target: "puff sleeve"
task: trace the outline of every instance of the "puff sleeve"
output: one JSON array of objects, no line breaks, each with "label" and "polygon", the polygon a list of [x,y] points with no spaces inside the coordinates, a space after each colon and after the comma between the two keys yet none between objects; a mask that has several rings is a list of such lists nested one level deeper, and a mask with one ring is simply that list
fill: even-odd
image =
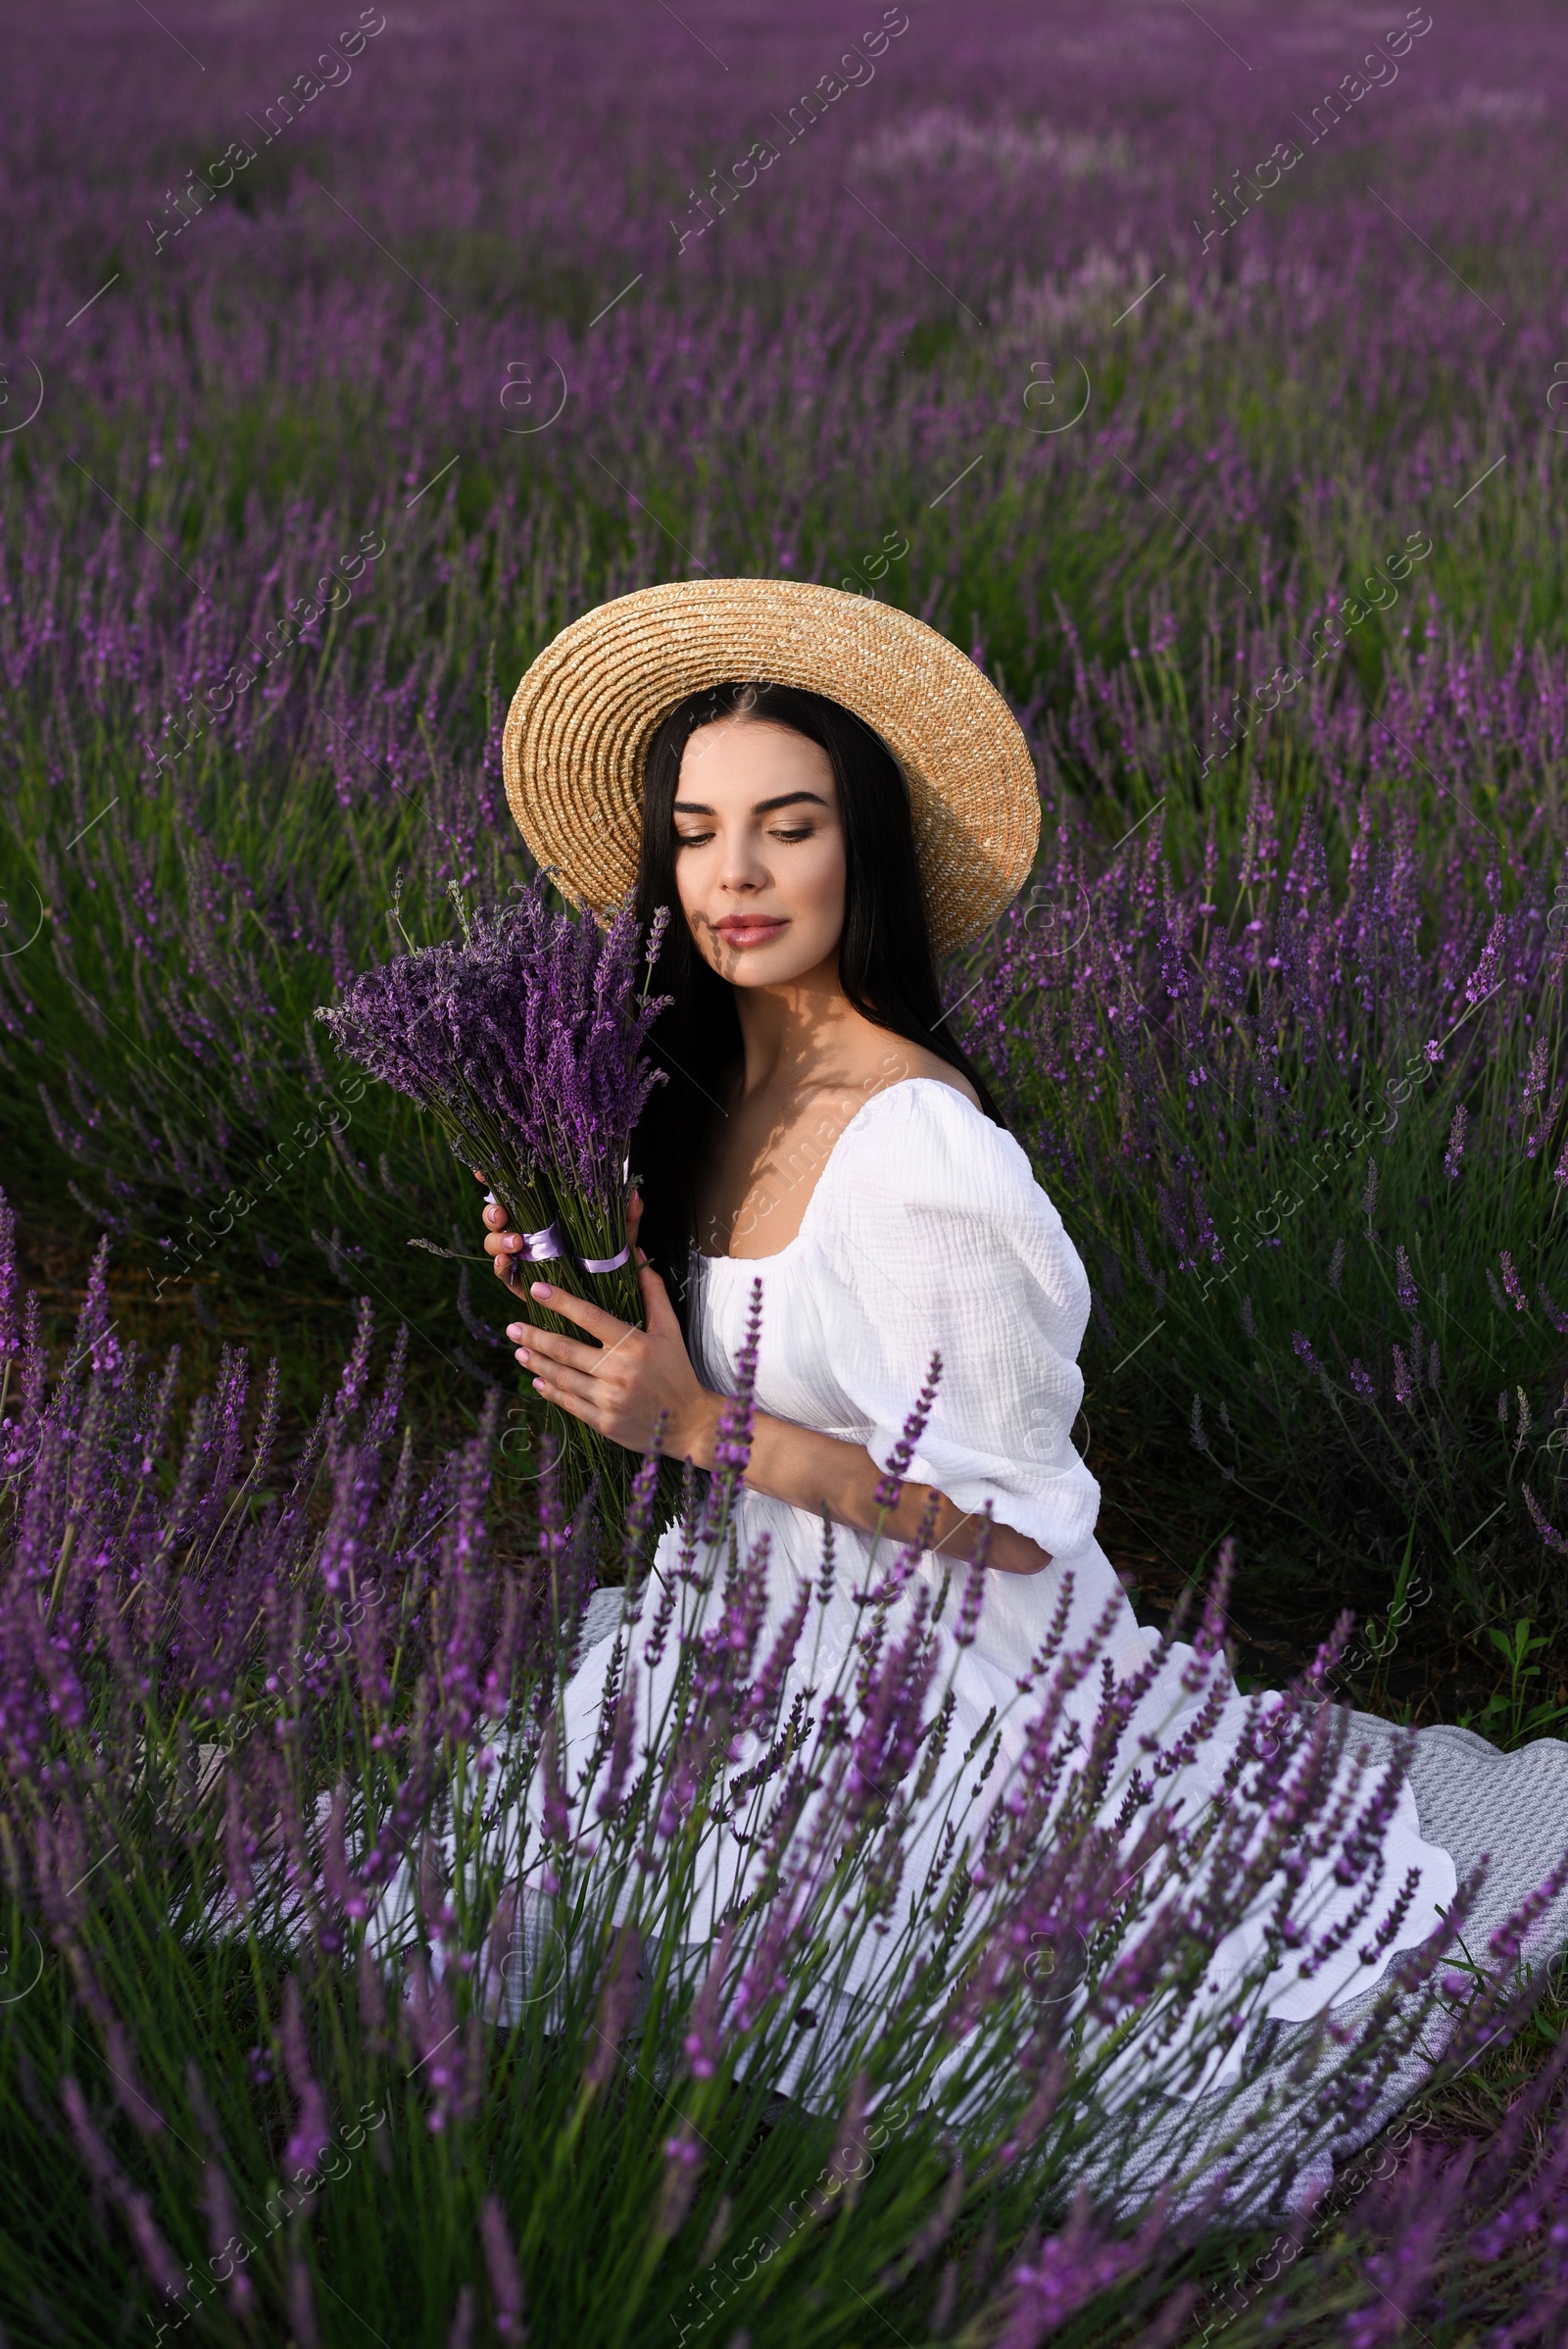
[{"label": "puff sleeve", "polygon": [[1091,1305],[1088,1278],[1054,1205],[1036,1182],[1024,1150],[956,1090],[938,1081],[918,1079],[896,1085],[867,1104],[841,1138],[842,1165],[820,1242],[829,1282],[821,1301],[835,1381],[844,1398],[844,1434],[860,1437],[879,1464],[890,1456],[937,1350],[943,1365],[936,1401],[907,1477],[939,1488],[960,1510],[977,1509],[990,1497],[997,1517],[1060,1558],[1082,1550],[1093,1537],[1101,1499],[1099,1484],[1070,1441],[1085,1384],[1076,1360]]}]

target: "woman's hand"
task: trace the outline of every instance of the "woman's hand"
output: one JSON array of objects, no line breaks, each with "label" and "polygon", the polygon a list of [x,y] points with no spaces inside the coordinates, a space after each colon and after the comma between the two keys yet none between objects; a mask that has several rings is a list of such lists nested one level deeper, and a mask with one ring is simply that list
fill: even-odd
[{"label": "woman's hand", "polygon": [[663,1414],[662,1449],[677,1460],[689,1458],[703,1468],[711,1468],[723,1399],[700,1384],[690,1362],[678,1321],[662,1281],[638,1249],[638,1276],[648,1327],[639,1331],[601,1308],[546,1282],[532,1283],[529,1297],[579,1326],[599,1344],[587,1344],[520,1322],[509,1325],[506,1334],[516,1345],[516,1360],[535,1373],[534,1388],[543,1399],[575,1415],[611,1440],[644,1455],[653,1449],[657,1423]]},{"label": "woman's hand", "polygon": [[[700,1468],[712,1469],[723,1398],[699,1384],[663,1284],[637,1249],[647,1328],[638,1331],[600,1308],[542,1281],[531,1284],[530,1297],[585,1330],[591,1345],[515,1321],[506,1329],[539,1395],[633,1451],[649,1452],[659,1413],[666,1414],[662,1448],[676,1460],[689,1458]],[[963,1563],[972,1558],[981,1520],[923,1486],[906,1485],[893,1512],[883,1513],[874,1496],[884,1473],[863,1446],[759,1411],[755,1412],[753,1449],[744,1480],[747,1487],[868,1534],[881,1525],[886,1538],[903,1542],[914,1538],[928,1499],[938,1502],[933,1543],[936,1552]],[[1031,1576],[1051,1565],[1051,1554],[1004,1523],[992,1528],[989,1562],[993,1571]],[[517,1289],[519,1235],[503,1230],[504,1211],[485,1207],[486,1247],[499,1277]],[[634,1191],[627,1209],[627,1238],[635,1249],[643,1202]]]},{"label": "woman's hand", "polygon": [[[492,1202],[484,1205],[481,1212],[486,1234],[483,1244],[485,1251],[492,1259],[494,1272],[510,1287],[514,1285],[512,1255],[523,1246],[520,1235],[507,1230],[505,1212],[499,1204]],[[480,1168],[472,1168],[475,1179],[483,1185],[485,1178]]]},{"label": "woman's hand", "polygon": [[[484,1249],[492,1258],[494,1271],[508,1286],[515,1288],[518,1284],[514,1259],[523,1246],[521,1235],[505,1229],[505,1210],[498,1204],[489,1204],[482,1209],[482,1219],[487,1228]],[[642,1209],[641,1194],[633,1190],[626,1210],[626,1228],[628,1244],[635,1249]],[[486,1178],[476,1167],[473,1171],[480,1183]]]}]

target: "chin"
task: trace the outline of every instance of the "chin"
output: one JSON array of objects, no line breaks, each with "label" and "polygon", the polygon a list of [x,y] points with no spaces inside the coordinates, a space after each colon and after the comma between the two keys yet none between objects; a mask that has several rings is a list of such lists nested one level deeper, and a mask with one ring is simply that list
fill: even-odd
[{"label": "chin", "polygon": [[802,979],[818,968],[825,956],[813,952],[803,954],[798,943],[737,951],[731,950],[734,968],[725,974],[736,986],[780,986]]}]

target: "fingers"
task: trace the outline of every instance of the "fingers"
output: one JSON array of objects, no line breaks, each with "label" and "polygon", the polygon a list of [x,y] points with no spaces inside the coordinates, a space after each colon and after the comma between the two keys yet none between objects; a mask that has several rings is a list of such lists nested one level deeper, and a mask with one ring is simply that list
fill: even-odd
[{"label": "fingers", "polygon": [[519,1357],[550,1374],[548,1366],[557,1365],[593,1377],[606,1358],[606,1349],[597,1346],[587,1346],[562,1335],[542,1330],[531,1324],[515,1322],[507,1326],[506,1336],[516,1344]]},{"label": "fingers", "polygon": [[647,1328],[650,1336],[657,1330],[674,1328],[678,1333],[679,1323],[662,1278],[649,1264],[643,1251],[637,1250],[639,1288],[644,1301]]},{"label": "fingers", "polygon": [[509,1252],[508,1243],[516,1241],[516,1235],[492,1235],[487,1237],[483,1245],[486,1252],[491,1256],[495,1273],[511,1288],[516,1285],[519,1267],[514,1252]]},{"label": "fingers", "polygon": [[517,1270],[514,1261],[523,1245],[520,1235],[504,1229],[506,1222],[506,1210],[493,1200],[482,1208],[482,1220],[488,1228],[483,1244],[484,1251],[492,1257],[495,1274],[510,1288],[515,1288],[517,1281]]},{"label": "fingers", "polygon": [[533,1300],[549,1305],[551,1310],[572,1321],[608,1346],[624,1334],[629,1326],[602,1308],[563,1289],[542,1281],[535,1281],[528,1292]]},{"label": "fingers", "polygon": [[643,1213],[643,1203],[640,1192],[634,1189],[628,1201],[626,1212],[626,1234],[628,1243],[636,1250],[637,1236]]},{"label": "fingers", "polygon": [[546,1401],[554,1404],[592,1424],[597,1424],[599,1398],[592,1380],[561,1369],[553,1369],[550,1377],[533,1379],[534,1391]]}]

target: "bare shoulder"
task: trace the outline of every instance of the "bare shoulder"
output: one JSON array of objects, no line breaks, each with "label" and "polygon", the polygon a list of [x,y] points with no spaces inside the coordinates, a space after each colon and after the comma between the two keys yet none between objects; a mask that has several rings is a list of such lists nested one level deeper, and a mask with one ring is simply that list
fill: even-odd
[{"label": "bare shoulder", "polygon": [[980,1107],[978,1096],[970,1079],[962,1072],[926,1048],[901,1040],[899,1044],[899,1058],[902,1064],[898,1072],[890,1077],[892,1084],[916,1078],[938,1082],[956,1092],[974,1107]]},{"label": "bare shoulder", "polygon": [[813,1083],[809,1091],[809,1111],[815,1122],[812,1130],[823,1139],[842,1130],[860,1108],[915,1079],[939,1084],[979,1110],[980,1104],[975,1087],[964,1074],[924,1046],[884,1032],[876,1040],[874,1051]]}]

